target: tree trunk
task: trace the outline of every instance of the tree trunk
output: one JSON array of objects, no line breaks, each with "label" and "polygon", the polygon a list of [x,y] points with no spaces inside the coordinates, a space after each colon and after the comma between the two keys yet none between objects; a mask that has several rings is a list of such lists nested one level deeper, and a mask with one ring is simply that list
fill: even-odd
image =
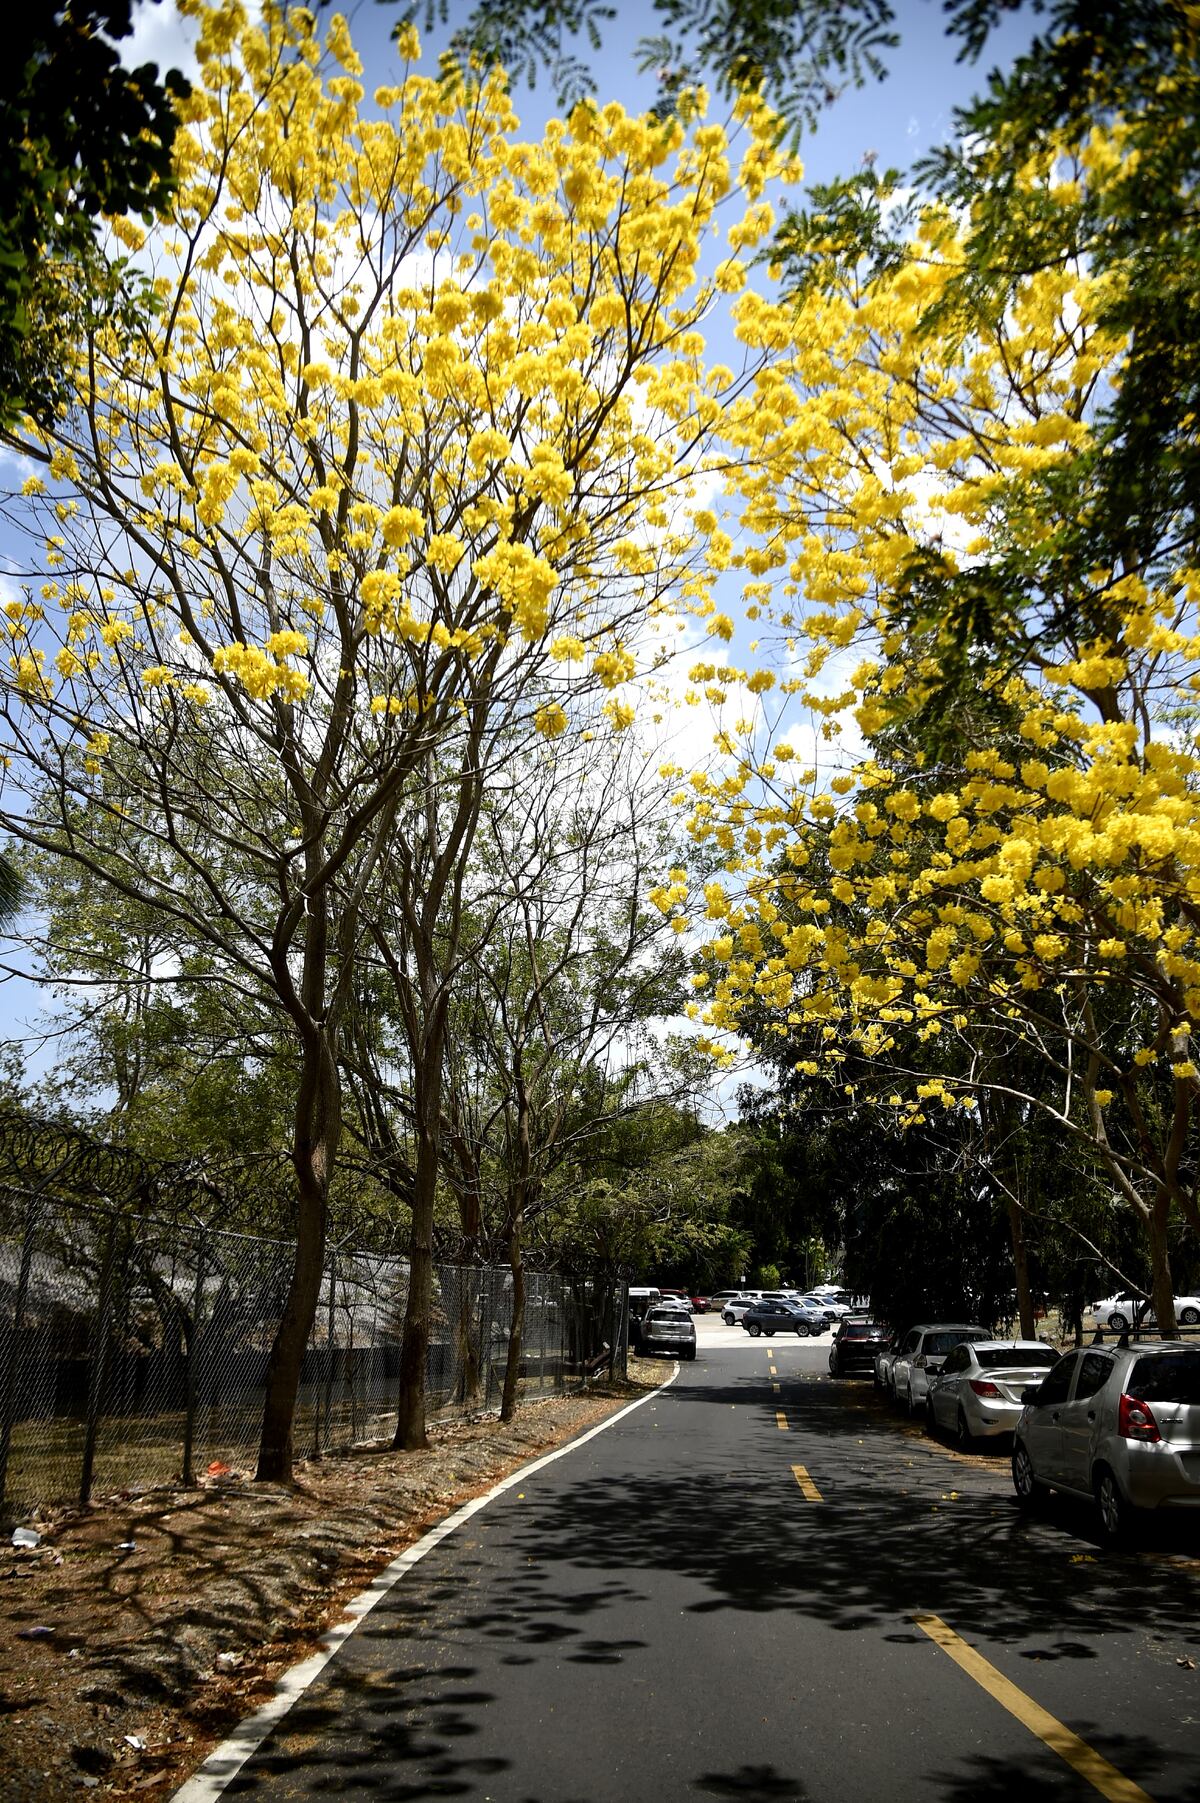
[{"label": "tree trunk", "polygon": [[[433,1278],[432,1238],[439,1158],[439,1139],[418,1099],[417,1104],[415,1174],[409,1248],[409,1284],[400,1358],[396,1425],[393,1443],[394,1450],[412,1451],[427,1448],[427,1368],[431,1323]],[[414,1095],[424,1087],[419,1080],[414,1086]]]},{"label": "tree trunk", "polygon": [[509,1261],[512,1278],[512,1319],[509,1337],[500,1418],[504,1422],[511,1422],[516,1412],[525,1320],[525,1283],[522,1246],[523,1210],[519,1197],[515,1197],[510,1215],[508,1239]]},{"label": "tree trunk", "polygon": [[458,1391],[460,1402],[468,1406],[480,1402],[482,1391],[480,1337],[477,1326],[477,1310],[483,1279],[478,1266],[482,1219],[477,1186],[470,1191],[460,1189],[458,1195],[463,1258],[466,1267],[460,1274],[458,1297],[457,1341],[460,1377]]},{"label": "tree trunk", "polygon": [[1016,1294],[1021,1338],[1032,1339],[1036,1337],[1036,1323],[1033,1297],[1030,1284],[1028,1251],[1025,1233],[1024,1214],[1018,1199],[1013,1193],[1007,1193],[1006,1203],[1012,1247]]},{"label": "tree trunk", "polygon": [[305,1051],[296,1106],[293,1159],[298,1185],[297,1236],[288,1295],[268,1361],[262,1430],[256,1476],[259,1480],[290,1483],[293,1469],[293,1427],[305,1353],[319,1300],[324,1265],[329,1185],[340,1133],[341,1101],[336,1059],[327,1029],[316,1029]]},{"label": "tree trunk", "polygon": [[1161,1337],[1173,1337],[1177,1331],[1174,1302],[1174,1290],[1167,1239],[1170,1210],[1170,1195],[1161,1185],[1155,1195],[1149,1218],[1149,1241],[1151,1257],[1152,1286],[1151,1290],[1155,1315]]},{"label": "tree trunk", "polygon": [[511,1187],[507,1239],[513,1287],[512,1296],[513,1308],[500,1417],[503,1422],[512,1421],[516,1411],[525,1320],[525,1287],[523,1261],[523,1226],[530,1193],[532,1170],[532,1151],[530,1131],[530,1102],[519,1056],[514,1073],[514,1089],[517,1167]]}]

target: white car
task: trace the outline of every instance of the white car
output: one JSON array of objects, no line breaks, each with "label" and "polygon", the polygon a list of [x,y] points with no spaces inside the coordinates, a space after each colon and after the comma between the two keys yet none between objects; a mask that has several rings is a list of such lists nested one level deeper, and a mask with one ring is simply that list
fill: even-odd
[{"label": "white car", "polygon": [[801,1296],[799,1299],[804,1306],[815,1308],[823,1312],[827,1320],[837,1323],[853,1312],[849,1306],[834,1299],[831,1295],[811,1292]]},{"label": "white car", "polygon": [[725,1324],[730,1325],[739,1324],[746,1310],[762,1299],[758,1293],[744,1292],[738,1296],[725,1302],[722,1308],[722,1319]]},{"label": "white car", "polygon": [[948,1323],[913,1326],[904,1336],[892,1364],[891,1391],[896,1401],[912,1415],[924,1406],[930,1378],[941,1369],[944,1358],[956,1346],[966,1341],[989,1341],[993,1337],[980,1326]]},{"label": "white car", "polygon": [[[1135,1310],[1142,1300],[1123,1293],[1092,1305],[1090,1312],[1094,1314],[1098,1326],[1122,1333],[1133,1325]],[[1200,1297],[1193,1295],[1175,1296],[1174,1303],[1177,1323],[1182,1326],[1193,1326],[1200,1322]],[[1155,1325],[1152,1307],[1141,1318],[1140,1325]]]},{"label": "white car", "polygon": [[967,1449],[975,1440],[1012,1434],[1023,1409],[1022,1395],[1026,1388],[1040,1384],[1048,1370],[1059,1361],[1057,1350],[1034,1340],[963,1341],[947,1354],[939,1372],[929,1381],[927,1407],[931,1427],[954,1434],[960,1446]]}]

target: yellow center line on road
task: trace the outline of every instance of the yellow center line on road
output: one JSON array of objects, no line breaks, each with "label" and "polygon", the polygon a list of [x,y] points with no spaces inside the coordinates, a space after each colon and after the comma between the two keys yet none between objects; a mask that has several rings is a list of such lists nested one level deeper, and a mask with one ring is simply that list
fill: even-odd
[{"label": "yellow center line on road", "polygon": [[789,1431],[789,1424],[786,1415],[783,1411],[776,1411],[776,1417],[777,1427],[782,1431]]},{"label": "yellow center line on road", "polygon": [[1153,1803],[1147,1793],[1017,1687],[935,1614],[915,1615],[915,1624],[1006,1710],[1049,1747],[1111,1803]]},{"label": "yellow center line on road", "polygon": [[772,1386],[773,1392],[777,1394],[781,1393],[781,1385],[776,1381]]},{"label": "yellow center line on road", "polygon": [[825,1499],[809,1475],[806,1468],[802,1465],[793,1465],[792,1471],[798,1485],[806,1500],[819,1503]]}]

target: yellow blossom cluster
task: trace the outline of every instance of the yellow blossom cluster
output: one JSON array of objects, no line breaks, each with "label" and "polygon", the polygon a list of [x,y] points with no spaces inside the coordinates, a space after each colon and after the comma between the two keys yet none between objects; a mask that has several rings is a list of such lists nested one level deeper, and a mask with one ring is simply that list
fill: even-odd
[{"label": "yellow blossom cluster", "polygon": [[[747,293],[736,306],[742,341],[777,350],[724,423],[739,451],[745,537],[732,561],[747,573],[745,614],[768,625],[787,669],[723,670],[721,687],[747,696],[743,729],[724,729],[720,772],[695,775],[677,797],[706,860],[719,852],[725,875],[706,912],[721,928],[708,942],[691,1012],[709,1027],[735,1034],[750,1008],[821,1054],[802,1063],[836,1076],[849,1048],[879,1060],[881,1087],[901,1033],[910,1045],[999,1024],[1033,1041],[1050,1031],[1087,1049],[1081,1081],[1102,1110],[1119,1092],[1133,1108],[1136,1073],[1166,1058],[1176,1085],[1200,1089],[1180,1048],[1200,1025],[1200,742],[1194,726],[1200,686],[1200,572],[1155,551],[1076,577],[1069,597],[1014,599],[1013,654],[977,664],[952,741],[927,729],[953,682],[959,644],[913,601],[921,581],[963,582],[997,550],[1027,568],[1054,551],[1053,478],[1092,446],[1097,387],[1118,382],[1124,346],[1101,321],[1105,292],[1087,267],[1066,258],[1017,282],[1006,310],[971,320],[943,302],[963,268],[968,223],[928,207],[903,260],[879,273],[815,285],[798,308]],[[822,745],[852,729],[864,751],[802,770],[777,738],[791,708],[816,718]],[[913,1080],[905,1109],[972,1098]],[[1061,148],[1021,178],[1045,186]],[[1079,180],[1103,179],[1102,157],[1079,171]],[[730,638],[733,622],[714,614],[708,630]],[[759,750],[752,736],[761,726],[777,747]]]},{"label": "yellow blossom cluster", "polygon": [[[403,72],[367,101],[347,21],[270,1],[258,12],[240,0],[181,0],[197,27],[198,80],[181,107],[173,220],[163,230],[110,222],[147,263],[157,304],[151,333],[139,341],[102,327],[75,366],[76,408],[23,447],[40,469],[22,488],[66,622],[43,670],[55,621],[9,611],[13,685],[26,702],[53,696],[65,726],[158,705],[160,719],[203,706],[210,730],[225,706],[269,738],[281,703],[322,719],[345,706],[393,721],[389,697],[416,694],[422,721],[435,703],[458,720],[464,694],[481,682],[543,683],[537,705],[519,711],[543,732],[565,730],[571,701],[555,664],[570,663],[570,689],[602,695],[590,717],[619,732],[633,720],[631,699],[601,698],[635,676],[638,634],[666,601],[706,617],[731,544],[696,499],[727,403],[773,353],[764,344],[739,375],[707,367],[701,322],[721,290],[754,307],[742,270],[774,226],[766,185],[796,178],[767,108],[747,96],[734,128],[583,105],[523,143],[502,71],[454,82],[420,71],[416,33],[402,34]],[[728,253],[718,277],[705,275],[700,247],[728,210]],[[69,561],[76,573],[70,598],[56,573]]]}]

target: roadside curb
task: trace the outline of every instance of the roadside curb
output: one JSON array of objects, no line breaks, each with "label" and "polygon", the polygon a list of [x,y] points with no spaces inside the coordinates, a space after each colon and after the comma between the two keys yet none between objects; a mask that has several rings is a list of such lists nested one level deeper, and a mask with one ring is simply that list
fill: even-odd
[{"label": "roadside curb", "polygon": [[212,1751],[194,1773],[173,1794],[169,1803],[214,1803],[333,1658],[360,1623],[428,1553],[498,1497],[543,1468],[573,1452],[664,1391],[678,1378],[680,1367],[677,1361],[664,1382],[565,1444],[522,1465],[483,1494],[460,1506],[389,1563],[365,1589],[347,1603],[343,1619],[321,1637],[318,1651],[281,1675],[272,1697],[247,1717]]}]

